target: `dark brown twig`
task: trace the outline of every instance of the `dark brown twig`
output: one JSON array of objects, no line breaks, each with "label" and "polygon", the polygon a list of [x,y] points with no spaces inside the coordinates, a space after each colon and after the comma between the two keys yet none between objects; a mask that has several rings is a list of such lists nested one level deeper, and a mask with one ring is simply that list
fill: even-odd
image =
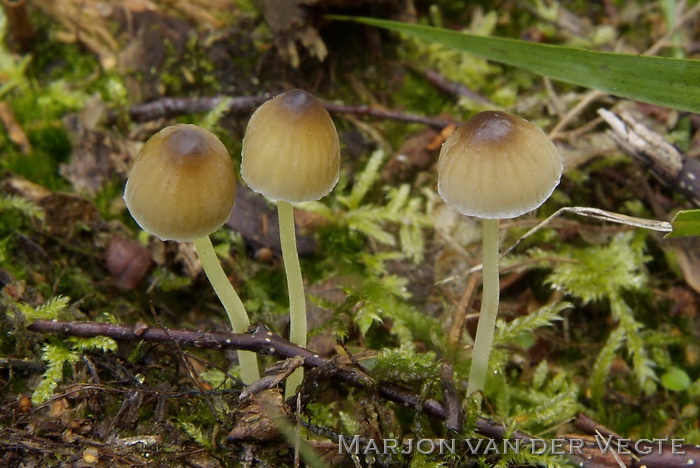
[{"label": "dark brown twig", "polygon": [[219,105],[225,100],[229,100],[228,105],[228,112],[247,112],[252,111],[258,106],[270,98],[270,95],[261,95],[245,97],[233,97],[218,95],[219,96],[177,98],[167,97],[146,103],[132,106],[129,110],[129,115],[132,120],[139,122],[182,115],[206,112],[210,111]]},{"label": "dark brown twig", "polygon": [[604,109],[599,109],[598,113],[611,127],[608,133],[621,149],[644,167],[648,167],[655,176],[665,185],[677,191],[697,206],[700,206],[700,162],[694,158],[690,158],[675,146],[667,142],[662,136],[648,128],[631,114],[623,111],[618,114]]},{"label": "dark brown twig", "polygon": [[[298,356],[304,359],[304,367],[313,368],[321,366],[333,367],[335,361],[323,358],[309,350],[298,346],[271,332],[265,326],[259,326],[244,334],[195,330],[170,329],[166,332],[163,328],[150,327],[143,324],[131,325],[120,325],[90,322],[66,322],[38,320],[28,326],[29,331],[84,337],[105,336],[118,340],[141,340],[162,343],[176,343],[204,349],[239,349],[286,358]],[[414,392],[391,384],[369,381],[364,373],[354,371],[352,367],[336,367],[332,377],[352,386],[374,390],[378,396],[445,421],[449,420],[450,414],[441,403],[433,399],[424,399]],[[700,448],[688,444],[674,445],[684,453],[673,453],[667,440],[660,445],[664,439],[654,439],[651,444],[639,442],[639,448],[650,452],[641,452],[629,462],[631,467],[664,468],[684,466],[697,466],[700,462]],[[497,422],[479,416],[476,421],[476,430],[481,434],[494,440],[517,439],[530,444],[538,440],[525,433],[518,431],[512,432]],[[623,439],[587,418],[580,416],[577,422],[583,431],[596,430],[601,435],[609,434],[615,442],[631,444],[631,439]],[[574,460],[587,467],[603,467],[614,466],[591,458],[599,449],[597,445],[592,445],[592,451],[569,454]]]},{"label": "dark brown twig", "polygon": [[[143,324],[131,325],[124,325],[90,322],[66,322],[46,320],[38,320],[27,326],[30,331],[45,333],[56,333],[70,336],[87,337],[104,336],[123,341],[140,340],[159,343],[176,343],[203,349],[231,349],[252,351],[256,353],[274,355],[282,358],[303,357],[305,368],[315,368],[323,365],[332,366],[333,362],[318,355],[307,349],[300,347],[273,333],[263,326],[254,327],[249,333],[241,334],[198,330],[168,329],[147,326]],[[424,399],[414,392],[391,384],[378,383],[372,388],[381,397],[445,421],[448,416],[443,404],[433,399]],[[477,430],[489,438],[502,439],[507,436],[527,441],[531,440],[529,435],[519,432],[509,435],[501,424],[480,417],[477,421]],[[368,383],[361,373],[355,372],[350,368],[338,367],[333,373],[333,377],[350,385],[361,388],[368,388]]]},{"label": "dark brown twig", "polygon": [[676,443],[681,439],[668,443],[668,438],[647,440],[641,439],[635,442],[625,438],[583,414],[579,412],[573,424],[582,431],[596,437],[599,441],[608,440],[616,446],[630,449],[636,455],[630,466],[634,467],[659,468],[668,468],[698,466],[700,462],[700,448],[696,445]]},{"label": "dark brown twig", "polygon": [[447,362],[442,362],[440,366],[440,377],[446,416],[445,424],[448,429],[457,432],[461,432],[463,427],[464,417],[464,413],[462,409],[459,396],[455,387],[454,378],[454,370],[453,365]]},{"label": "dark brown twig", "polygon": [[7,19],[8,28],[13,38],[17,45],[20,52],[27,52],[31,50],[36,40],[36,34],[28,14],[25,0],[0,0]]},{"label": "dark brown twig", "polygon": [[446,120],[420,116],[418,115],[374,108],[367,106],[350,106],[325,102],[324,105],[329,112],[339,114],[345,113],[382,119],[402,121],[409,123],[414,123],[423,124],[434,128],[441,129],[453,122]]},{"label": "dark brown twig", "polygon": [[[223,423],[219,418],[214,403],[208,394],[204,391],[204,387],[200,381],[196,376],[197,374],[187,356],[185,352],[181,349],[180,345],[170,334],[170,330],[164,327],[162,327],[163,332],[170,338],[170,341],[174,343],[177,349],[180,360],[185,368],[190,379],[197,388],[202,392],[203,398],[211,413],[220,425]],[[153,306],[150,307],[152,316],[157,323],[162,326],[160,319]]]},{"label": "dark brown twig", "polygon": [[[259,105],[269,99],[271,95],[261,95],[245,97],[234,97],[219,95],[221,96],[203,97],[175,98],[168,97],[159,99],[148,103],[132,106],[129,110],[129,115],[131,119],[138,122],[167,117],[174,117],[180,115],[198,113],[210,111],[228,99],[228,112],[251,112]],[[326,102],[324,105],[329,112],[339,114],[351,114],[371,117],[379,119],[386,119],[427,125],[441,130],[451,122],[446,120],[420,116],[413,114],[379,109],[367,106],[351,106]]]},{"label": "dark brown twig", "polygon": [[605,436],[611,436],[616,439],[621,439],[622,437],[616,433],[599,423],[593,420],[587,416],[582,413],[579,413],[574,421],[574,425],[585,433],[593,436],[597,434]]}]

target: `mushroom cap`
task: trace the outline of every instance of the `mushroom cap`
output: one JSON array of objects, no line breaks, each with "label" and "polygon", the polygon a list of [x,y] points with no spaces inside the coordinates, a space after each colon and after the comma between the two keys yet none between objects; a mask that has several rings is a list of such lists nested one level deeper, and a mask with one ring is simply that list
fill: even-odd
[{"label": "mushroom cap", "polygon": [[291,203],[316,200],[328,194],[338,181],[340,161],[338,133],[330,116],[319,100],[306,91],[295,89],[283,93],[261,105],[250,118],[244,137],[242,151],[241,176],[251,189],[272,199],[286,201]]},{"label": "mushroom cap", "polygon": [[213,133],[194,125],[178,124],[166,128],[153,135],[142,147],[133,165],[125,188],[124,199],[132,216],[142,229],[164,240],[189,241],[206,236],[218,229],[228,220],[235,201],[236,179],[232,161],[225,147]]},{"label": "mushroom cap", "polygon": [[463,214],[491,219],[516,217],[539,207],[552,193],[559,182],[563,168],[561,158],[554,145],[539,127],[521,118],[500,111],[486,111],[477,114],[457,129],[443,144],[438,161],[438,191],[444,201]]}]

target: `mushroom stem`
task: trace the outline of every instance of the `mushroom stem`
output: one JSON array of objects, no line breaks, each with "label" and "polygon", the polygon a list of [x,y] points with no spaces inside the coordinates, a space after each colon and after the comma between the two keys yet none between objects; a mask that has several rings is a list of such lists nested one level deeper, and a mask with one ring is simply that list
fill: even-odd
[{"label": "mushroom stem", "polygon": [[[246,333],[250,325],[249,317],[240,298],[228,279],[217,257],[209,236],[203,236],[193,241],[205,273],[218,297],[226,310],[232,329],[234,333]],[[249,351],[237,351],[240,367],[240,376],[245,385],[249,385],[258,380],[260,376],[256,354]]]},{"label": "mushroom stem", "polygon": [[499,281],[498,264],[499,256],[498,219],[483,219],[483,249],[482,253],[483,259],[483,265],[482,276],[483,280],[482,295],[482,304],[473,351],[467,395],[483,391],[487,374],[490,354],[493,342],[495,325],[498,311],[499,295]]},{"label": "mushroom stem", "polygon": [[[293,208],[292,204],[282,200],[277,200],[281,246],[288,288],[290,313],[290,341],[302,347],[306,347],[307,337],[307,320],[304,288],[296,242]],[[303,378],[303,370],[299,367],[287,380],[285,390],[285,399],[294,395]]]}]

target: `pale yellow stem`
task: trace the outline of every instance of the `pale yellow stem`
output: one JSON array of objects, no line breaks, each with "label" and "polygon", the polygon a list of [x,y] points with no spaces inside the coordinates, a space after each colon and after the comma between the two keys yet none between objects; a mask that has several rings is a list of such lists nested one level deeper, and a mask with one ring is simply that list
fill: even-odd
[{"label": "pale yellow stem", "polygon": [[[306,304],[303,281],[296,243],[293,208],[290,203],[283,201],[278,201],[279,228],[282,252],[288,288],[290,313],[290,342],[306,348],[307,340],[307,323]],[[293,396],[296,392],[303,379],[303,369],[300,368],[290,375],[286,381],[285,398]]]},{"label": "pale yellow stem", "polygon": [[[209,237],[206,236],[193,241],[205,273],[225,309],[234,333],[246,333],[250,325],[250,321],[242,301],[228,279],[217,257]],[[256,354],[249,351],[238,351],[241,379],[247,385],[259,380],[260,376]]]},{"label": "pale yellow stem", "polygon": [[489,358],[493,342],[495,325],[498,311],[499,297],[499,283],[498,262],[499,256],[498,219],[483,219],[483,265],[482,276],[483,280],[482,297],[482,304],[472,356],[472,361],[467,391],[467,395],[483,391],[488,371]]}]

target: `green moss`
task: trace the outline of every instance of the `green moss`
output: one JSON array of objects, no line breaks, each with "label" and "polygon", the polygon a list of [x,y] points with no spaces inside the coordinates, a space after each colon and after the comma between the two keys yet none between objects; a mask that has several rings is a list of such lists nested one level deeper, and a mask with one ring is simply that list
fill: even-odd
[{"label": "green moss", "polygon": [[[401,87],[398,92],[393,94],[393,99],[397,106],[419,114],[425,116],[438,116],[444,113],[447,113],[454,108],[452,101],[445,93],[442,93],[420,76],[412,72],[408,72],[401,83]],[[411,129],[404,124],[401,126],[407,135]],[[392,122],[387,122],[387,125],[392,126]],[[389,134],[395,134],[395,132],[388,131]]]},{"label": "green moss", "polygon": [[408,383],[422,382],[428,379],[436,378],[438,373],[437,368],[436,356],[433,352],[417,353],[414,348],[402,347],[401,348],[385,349],[378,353],[376,363],[372,370],[372,374],[376,379],[409,384]]}]

